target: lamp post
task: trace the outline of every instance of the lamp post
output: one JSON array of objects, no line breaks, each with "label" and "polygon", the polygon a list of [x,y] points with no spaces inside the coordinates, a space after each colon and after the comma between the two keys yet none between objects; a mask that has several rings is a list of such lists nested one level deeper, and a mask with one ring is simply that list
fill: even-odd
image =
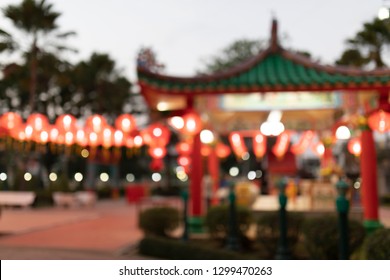
[{"label": "lamp post", "polygon": [[336,187],[338,192],[338,196],[336,200],[336,205],[338,213],[339,233],[339,259],[344,260],[349,258],[349,247],[348,224],[348,220],[349,202],[346,197],[349,186],[344,180],[340,179],[336,184]]},{"label": "lamp post", "polygon": [[188,199],[189,195],[188,192],[187,187],[182,191],[183,207],[183,215],[184,233],[183,231],[182,239],[183,241],[187,241],[189,239],[188,220]]},{"label": "lamp post", "polygon": [[227,245],[227,249],[238,251],[240,248],[238,233],[237,222],[236,200],[236,196],[234,191],[234,187],[233,185],[228,188],[230,188],[229,197],[229,203],[228,224],[228,232]]},{"label": "lamp post", "polygon": [[287,223],[286,210],[287,200],[288,200],[285,192],[286,190],[287,182],[286,178],[282,178],[277,184],[277,186],[279,189],[279,202],[280,206],[279,213],[279,226],[280,228],[279,233],[280,231],[278,246],[275,258],[277,259],[284,260],[290,259],[290,252],[288,247],[287,236]]}]

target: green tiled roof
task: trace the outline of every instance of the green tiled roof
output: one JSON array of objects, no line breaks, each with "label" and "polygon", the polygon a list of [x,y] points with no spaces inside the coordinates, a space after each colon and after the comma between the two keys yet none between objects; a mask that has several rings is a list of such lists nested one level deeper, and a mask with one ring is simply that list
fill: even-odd
[{"label": "green tiled roof", "polygon": [[151,72],[143,68],[137,68],[139,82],[141,86],[149,88],[155,92],[178,94],[214,94],[256,92],[279,91],[304,91],[339,90],[376,89],[390,88],[390,70],[384,70],[364,71],[354,68],[345,68],[321,65],[312,61],[307,58],[284,49],[278,45],[277,39],[272,38],[270,47],[266,50],[247,62],[226,72],[212,75],[185,78],[162,75]]}]

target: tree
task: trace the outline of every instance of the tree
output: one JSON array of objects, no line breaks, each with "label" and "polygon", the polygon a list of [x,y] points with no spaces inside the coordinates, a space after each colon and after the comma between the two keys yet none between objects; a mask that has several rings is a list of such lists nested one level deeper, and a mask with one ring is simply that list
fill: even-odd
[{"label": "tree", "polygon": [[[16,49],[23,53],[26,64],[28,64],[28,74],[29,78],[28,91],[28,99],[29,109],[31,112],[35,110],[37,101],[36,96],[38,91],[39,61],[45,57],[49,57],[44,53],[50,53],[50,46],[56,53],[69,48],[61,44],[58,44],[58,40],[63,39],[75,34],[74,32],[66,32],[62,33],[58,32],[58,27],[57,23],[58,19],[61,14],[53,10],[53,5],[46,2],[46,0],[23,0],[19,5],[9,5],[2,10],[5,17],[12,21],[13,25],[25,35],[24,37],[27,41],[27,47],[23,47],[23,42],[17,42],[5,31],[2,32],[3,38],[0,50],[8,50],[13,51]],[[49,42],[54,38],[56,42]],[[52,54],[51,58],[56,57]]]},{"label": "tree", "polygon": [[[106,54],[93,53],[87,61],[82,61],[76,64],[73,69],[69,73],[74,93],[72,97],[64,106],[65,111],[71,110],[75,108],[82,108],[84,112],[88,111],[92,113],[118,115],[123,111],[123,107],[129,100],[131,88],[131,84],[116,68],[115,62]],[[82,115],[81,111],[71,113],[77,115]]]},{"label": "tree", "polygon": [[347,40],[348,47],[342,54],[340,58],[335,62],[340,65],[364,66],[372,63],[376,68],[387,67],[383,57],[387,47],[390,42],[390,20],[380,20],[376,18],[371,22],[365,22],[361,30],[357,32],[355,36]]},{"label": "tree", "polygon": [[208,74],[220,72],[226,70],[235,66],[249,59],[259,53],[264,47],[264,43],[261,41],[252,40],[244,39],[235,41],[226,47],[218,54],[211,58],[206,60],[204,64],[203,70],[198,71],[199,74]]}]

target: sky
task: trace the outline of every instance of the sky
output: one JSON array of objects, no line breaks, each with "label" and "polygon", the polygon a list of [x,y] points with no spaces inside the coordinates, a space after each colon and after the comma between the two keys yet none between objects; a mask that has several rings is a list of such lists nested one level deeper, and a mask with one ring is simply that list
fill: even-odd
[{"label": "sky", "polygon": [[[238,39],[269,40],[272,17],[278,19],[279,33],[288,37],[283,42],[283,47],[309,51],[315,59],[319,59],[323,64],[333,64],[345,48],[345,40],[355,34],[362,26],[364,22],[371,21],[377,14],[379,8],[390,1],[378,0],[254,0],[104,0],[46,0],[53,5],[55,10],[63,14],[59,17],[59,25],[62,31],[74,31],[78,34],[67,43],[80,51],[76,54],[67,54],[72,61],[86,59],[94,52],[108,53],[123,71],[124,75],[132,81],[136,81],[136,54],[141,47],[150,47],[156,52],[158,60],[165,64],[166,75],[191,76],[201,69],[205,60],[220,52],[226,46]],[[0,0],[0,7],[21,2],[21,0]],[[10,26],[7,20],[0,16],[0,27],[8,30]]]}]

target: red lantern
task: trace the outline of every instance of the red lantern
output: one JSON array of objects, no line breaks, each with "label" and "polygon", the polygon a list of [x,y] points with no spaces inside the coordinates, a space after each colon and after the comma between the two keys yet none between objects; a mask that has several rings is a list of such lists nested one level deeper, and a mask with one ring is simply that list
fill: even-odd
[{"label": "red lantern", "polygon": [[92,147],[96,147],[100,145],[101,141],[101,139],[100,135],[95,132],[92,131],[87,134],[88,138],[88,145]]},{"label": "red lantern", "polygon": [[202,121],[200,117],[197,113],[193,111],[189,111],[181,118],[183,118],[184,126],[182,129],[183,133],[186,134],[191,135],[195,135],[201,131],[202,127]]},{"label": "red lantern", "polygon": [[218,158],[226,158],[230,155],[231,151],[229,147],[229,146],[226,145],[222,143],[218,143],[216,147],[216,154]]},{"label": "red lantern", "polygon": [[361,146],[361,142],[360,138],[355,137],[355,138],[350,139],[350,140],[347,147],[349,152],[354,155],[356,156],[360,156],[362,148]]},{"label": "red lantern", "polygon": [[206,157],[210,155],[211,153],[211,147],[209,145],[203,144],[201,147],[201,155],[204,157]]},{"label": "red lantern", "polygon": [[56,127],[58,128],[60,132],[76,131],[77,129],[77,121],[75,117],[69,114],[63,114],[58,117],[55,122]]},{"label": "red lantern", "polygon": [[149,150],[149,155],[153,158],[159,159],[164,158],[167,152],[165,147],[150,147]]},{"label": "red lantern", "polygon": [[191,154],[192,147],[191,147],[190,143],[186,142],[181,142],[176,145],[176,149],[180,155],[187,155]]},{"label": "red lantern", "polygon": [[78,129],[76,133],[76,143],[82,147],[84,147],[88,145],[88,140],[86,132],[82,129]]},{"label": "red lantern", "polygon": [[32,127],[33,131],[41,131],[48,127],[49,127],[49,122],[47,116],[44,115],[39,113],[33,113],[35,114],[31,114],[27,119],[26,123]]},{"label": "red lantern", "polygon": [[305,131],[301,136],[300,140],[295,144],[291,146],[291,152],[292,152],[296,155],[298,155],[304,153],[305,151],[309,146],[314,136],[314,132],[309,130],[310,131]]},{"label": "red lantern", "polygon": [[107,126],[103,129],[101,142],[103,147],[106,148],[110,148],[113,144],[114,135],[114,131],[112,127]]},{"label": "red lantern", "polygon": [[65,145],[70,146],[74,144],[75,142],[75,136],[73,132],[69,131],[68,130],[65,134],[65,136],[64,141]]},{"label": "red lantern", "polygon": [[57,127],[51,126],[50,126],[48,130],[49,134],[49,141],[53,143],[58,143],[59,133],[59,131]]},{"label": "red lantern", "polygon": [[259,159],[263,157],[266,152],[266,146],[267,140],[265,136],[260,132],[256,132],[256,133],[253,137],[253,150],[256,157],[257,158]]},{"label": "red lantern", "polygon": [[237,157],[242,157],[246,152],[247,154],[247,149],[245,144],[243,136],[239,133],[238,132],[234,132],[229,135],[229,140],[233,151]]},{"label": "red lantern", "polygon": [[120,130],[115,130],[113,139],[113,143],[115,147],[120,147],[124,144],[125,140],[124,137],[124,133]]},{"label": "red lantern", "polygon": [[180,166],[187,167],[191,164],[191,158],[188,156],[179,156],[177,160],[177,161]]},{"label": "red lantern", "polygon": [[372,129],[381,133],[383,133],[389,131],[390,131],[390,113],[383,111],[384,110],[380,110],[372,114],[368,117],[368,124],[370,127]]},{"label": "red lantern", "polygon": [[272,152],[277,156],[275,157],[281,158],[284,156],[287,151],[290,141],[290,133],[286,131],[285,131],[279,135],[275,144],[273,148],[272,147]]},{"label": "red lantern", "polygon": [[159,123],[155,123],[148,126],[148,128],[144,131],[143,136],[143,138],[146,144],[153,146],[166,146],[169,141],[170,136],[170,132],[168,128],[165,126]]},{"label": "red lantern", "polygon": [[129,114],[123,114],[119,116],[118,116],[116,120],[115,121],[115,127],[120,130],[127,134],[135,130],[136,130],[136,124],[135,120],[133,116]]},{"label": "red lantern", "polygon": [[312,149],[317,156],[322,157],[324,156],[325,152],[325,147],[324,145],[321,141],[317,143],[312,146]]},{"label": "red lantern", "polygon": [[101,133],[106,125],[107,127],[107,122],[105,118],[101,115],[96,114],[87,118],[85,125],[85,128],[96,133]]},{"label": "red lantern", "polygon": [[39,143],[44,144],[48,143],[49,139],[49,132],[47,130],[43,130],[39,132],[39,136],[37,140],[37,142],[41,142]]},{"label": "red lantern", "polygon": [[11,132],[16,128],[22,125],[23,121],[20,115],[14,112],[7,112],[2,115],[0,119],[0,126],[8,130],[8,132]]}]

